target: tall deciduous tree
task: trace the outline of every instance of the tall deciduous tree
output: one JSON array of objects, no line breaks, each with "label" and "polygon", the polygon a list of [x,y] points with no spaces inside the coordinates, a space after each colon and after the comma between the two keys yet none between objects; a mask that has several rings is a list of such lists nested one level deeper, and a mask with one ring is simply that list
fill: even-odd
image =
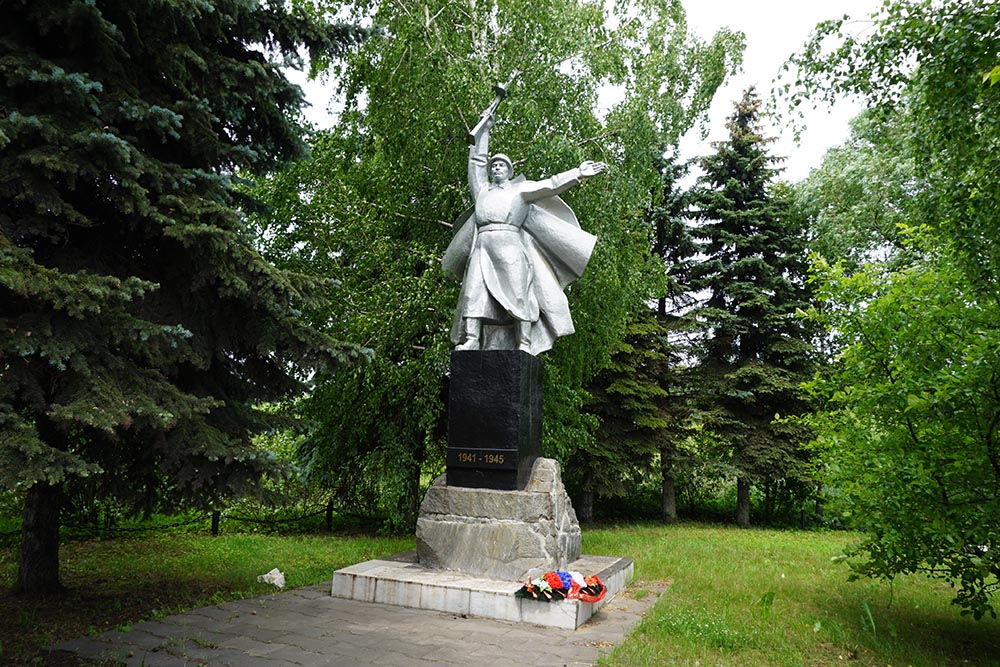
[{"label": "tall deciduous tree", "polygon": [[1000,456],[996,442],[1000,436],[998,400],[1000,393],[1000,336],[995,325],[1000,315],[996,300],[983,300],[970,286],[954,253],[935,246],[939,239],[921,234],[910,237],[910,246],[926,254],[899,271],[871,265],[852,275],[821,261],[817,267],[819,295],[828,305],[821,316],[834,335],[840,352],[830,377],[812,383],[817,395],[830,403],[815,420],[819,448],[828,466],[827,486],[838,490],[837,507],[851,523],[866,532],[866,539],[848,549],[853,573],[890,580],[900,573],[921,572],[948,580],[957,586],[956,603],[977,617],[996,611],[993,599],[1000,588],[1000,564],[997,514],[1000,510]]},{"label": "tall deciduous tree", "polygon": [[793,186],[793,205],[797,212],[808,219],[810,251],[832,263],[843,262],[847,271],[855,271],[870,263],[901,265],[911,258],[900,227],[907,221],[913,198],[918,194],[913,162],[905,149],[905,124],[899,110],[887,113],[874,109],[863,113],[851,122],[851,136],[848,141],[829,150],[818,168],[812,170],[806,178]]},{"label": "tall deciduous tree", "polygon": [[811,339],[795,311],[808,307],[804,231],[792,215],[783,196],[775,192],[773,179],[777,171],[760,128],[760,101],[752,91],[746,92],[727,123],[731,137],[717,144],[717,153],[702,159],[703,176],[699,180],[699,191],[693,196],[693,233],[701,242],[701,256],[692,269],[691,287],[705,297],[689,314],[703,331],[702,349],[697,353],[699,397],[703,423],[725,443],[737,472],[737,523],[744,527],[750,524],[750,489],[757,484],[764,493],[766,505],[803,489],[809,478],[802,429],[775,418],[804,413],[810,406],[798,384],[810,376],[813,364]]},{"label": "tall deciduous tree", "polygon": [[[825,263],[818,266],[818,286],[830,305],[823,314],[840,347],[840,362],[827,383],[816,385],[832,403],[819,422],[819,440],[831,464],[831,483],[843,487],[847,509],[866,533],[866,539],[849,553],[855,573],[889,579],[901,573],[921,571],[947,580],[957,588],[956,603],[977,617],[995,612],[995,598],[1000,585],[1000,404],[999,400],[1000,296],[996,278],[1000,269],[1000,92],[994,77],[1000,46],[996,3],[893,1],[886,3],[869,30],[855,37],[842,20],[819,25],[816,35],[794,59],[800,78],[792,98],[858,93],[888,121],[883,126],[904,139],[893,148],[901,162],[913,165],[913,186],[902,217],[907,248],[914,259],[905,267],[874,265],[854,275]],[[840,40],[839,47],[829,52],[827,38]]]},{"label": "tall deciduous tree", "polygon": [[[577,331],[547,352],[545,449],[565,460],[592,443],[593,418],[581,411],[587,381],[608,362],[610,350],[621,339],[628,314],[649,295],[657,280],[641,216],[658,181],[653,148],[671,144],[702,117],[716,89],[740,56],[743,37],[723,31],[707,44],[688,36],[681,3],[673,1],[619,3],[613,23],[601,3],[564,0],[542,3],[495,1],[459,2],[435,0],[418,6],[395,2],[358,3],[357,11],[370,16],[382,31],[348,59],[339,73],[345,105],[338,128],[315,138],[313,163],[277,178],[270,188],[282,220],[271,249],[291,263],[304,260],[294,240],[322,250],[305,259],[321,263],[344,284],[345,317],[316,314],[335,331],[373,347],[375,362],[353,373],[325,378],[323,387],[304,408],[318,425],[308,450],[315,472],[328,472],[347,492],[363,480],[375,480],[382,507],[401,527],[414,521],[421,470],[440,460],[450,325],[459,287],[440,270],[440,258],[450,239],[451,224],[469,204],[466,188],[467,132],[493,97],[492,87],[522,70],[498,112],[490,148],[513,156],[516,170],[536,179],[570,168],[586,158],[610,162],[609,173],[565,195],[583,225],[601,239],[585,275],[568,293]],[[622,86],[623,94],[612,106],[598,96],[603,84]],[[347,460],[362,474],[344,473]]]},{"label": "tall deciduous tree", "polygon": [[[1000,244],[996,244],[998,222],[995,215],[1000,197],[1000,173],[997,148],[1000,87],[994,84],[991,75],[997,65],[1000,36],[996,2],[974,3],[961,0],[892,0],[873,18],[874,26],[855,35],[845,25],[846,19],[819,24],[815,35],[790,62],[797,72],[796,88],[787,83],[793,105],[806,97],[831,100],[845,93],[861,95],[890,122],[896,125],[905,147],[899,156],[914,163],[913,213],[920,221],[945,236],[965,260],[968,276],[988,291],[994,290],[1000,261]],[[827,38],[837,39],[840,34],[841,47],[829,53]]]},{"label": "tall deciduous tree", "polygon": [[294,58],[302,45],[328,57],[355,39],[355,30],[324,26],[287,13],[283,2],[222,1],[210,3],[132,0],[15,0],[4,3],[0,46],[0,264],[0,480],[10,488],[26,490],[18,587],[29,594],[58,589],[58,539],[63,491],[81,477],[92,477],[101,491],[145,510],[188,500],[204,506],[254,489],[266,462],[248,440],[265,422],[251,404],[302,391],[302,365],[348,362],[361,352],[305,325],[294,310],[314,298],[316,285],[302,276],[277,270],[254,251],[238,210],[253,203],[233,192],[234,172],[260,173],[302,153],[303,144],[293,118],[302,102],[301,94],[268,59],[267,53]]}]

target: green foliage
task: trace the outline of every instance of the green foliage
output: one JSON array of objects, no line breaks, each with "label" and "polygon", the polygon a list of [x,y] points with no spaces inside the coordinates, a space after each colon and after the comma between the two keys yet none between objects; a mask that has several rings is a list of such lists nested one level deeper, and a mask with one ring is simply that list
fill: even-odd
[{"label": "green foliage", "polygon": [[[809,97],[829,100],[843,93],[860,94],[890,118],[892,109],[904,109],[898,134],[907,144],[899,153],[913,163],[916,182],[911,194],[917,200],[913,210],[919,218],[910,224],[926,224],[940,232],[964,256],[969,277],[986,289],[992,289],[1000,262],[1000,246],[996,242],[996,214],[1000,192],[1000,155],[997,149],[1000,119],[1000,89],[983,81],[982,73],[995,67],[1000,34],[995,2],[973,3],[957,0],[943,2],[895,0],[887,3],[874,18],[874,28],[855,36],[849,33],[844,20],[822,23],[809,43],[790,62],[797,67],[798,81],[786,84],[792,102]],[[830,52],[827,39],[837,39],[839,46]]]},{"label": "green foliage", "polygon": [[700,245],[687,224],[686,217],[694,191],[681,186],[681,181],[688,173],[691,163],[677,163],[673,150],[664,153],[658,162],[663,196],[650,210],[647,217],[652,233],[652,253],[659,260],[666,282],[656,301],[655,316],[663,343],[662,350],[667,356],[667,363],[660,366],[658,382],[667,395],[657,406],[665,423],[657,435],[661,488],[661,517],[669,523],[677,517],[677,479],[692,482],[693,465],[698,465],[692,446],[696,441],[692,398],[696,392],[692,383],[695,378],[690,371],[698,323],[686,315],[697,299],[690,289],[693,268],[696,264]]},{"label": "green foliage", "polygon": [[843,261],[845,268],[856,270],[872,261],[894,266],[906,263],[909,256],[900,227],[911,216],[916,190],[914,160],[906,157],[904,127],[898,113],[888,114],[868,110],[853,120],[851,136],[847,142],[828,151],[820,167],[812,170],[807,178],[793,186],[794,209],[809,220],[810,250],[832,263]]},{"label": "green foliage", "polygon": [[[1000,268],[1000,162],[1000,97],[983,72],[992,72],[1000,45],[995,3],[888,1],[863,36],[845,34],[843,21],[825,24],[794,60],[802,77],[792,99],[860,92],[877,110],[877,151],[895,158],[913,172],[905,191],[910,201],[900,209],[901,235],[912,261],[901,267],[874,264],[852,276],[843,266],[819,263],[816,281],[827,302],[822,315],[842,353],[832,376],[813,385],[832,404],[817,425],[833,483],[841,488],[846,509],[866,531],[866,541],[851,551],[855,573],[890,579],[904,572],[923,571],[946,580],[958,589],[954,602],[977,618],[995,613],[1000,535],[997,507],[1000,478],[996,447],[997,401],[997,273]],[[839,35],[840,47],[824,51],[824,39]]]},{"label": "green foliage", "polygon": [[583,491],[605,497],[622,496],[634,491],[648,474],[659,453],[661,434],[670,424],[662,412],[661,405],[669,395],[659,381],[669,373],[666,335],[651,311],[644,307],[628,326],[626,337],[613,352],[610,364],[595,378],[591,386],[588,409],[599,417],[600,423],[593,446],[578,452],[571,460],[569,478],[584,474]]},{"label": "green foliage", "polygon": [[997,82],[1000,82],[1000,65],[994,67],[990,70],[983,73],[983,81],[985,84],[987,82],[992,86],[996,85]]},{"label": "green foliage", "polygon": [[[491,148],[514,156],[516,170],[537,179],[575,166],[586,158],[609,162],[610,172],[565,196],[584,227],[600,238],[586,275],[568,293],[578,333],[547,353],[545,452],[565,459],[592,444],[593,417],[582,412],[587,380],[608,363],[610,351],[622,337],[629,313],[653,292],[659,272],[648,259],[648,232],[639,214],[650,205],[659,178],[653,160],[659,147],[673,144],[704,115],[716,87],[739,60],[743,37],[724,31],[707,44],[688,36],[679,2],[622,2],[611,19],[600,4],[567,0],[540,4],[504,0],[484,3],[434,2],[418,7],[389,2],[358,2],[348,8],[359,20],[368,16],[380,30],[335,68],[345,107],[335,128],[312,137],[312,160],[272,179],[261,192],[275,214],[260,220],[267,256],[338,279],[332,308],[309,311],[310,317],[336,335],[363,342],[375,351],[374,362],[361,369],[328,376],[303,411],[317,423],[307,450],[315,474],[324,476],[345,502],[375,503],[398,528],[411,525],[417,508],[420,474],[441,469],[448,338],[458,287],[438,268],[454,221],[469,204],[466,192],[467,131],[493,97],[492,86],[522,70],[499,111]],[[624,97],[610,109],[598,109],[601,85],[621,86]]]},{"label": "green foliage", "polygon": [[699,422],[719,440],[721,458],[736,467],[740,492],[738,522],[748,526],[750,484],[760,485],[775,503],[783,495],[803,496],[811,478],[802,445],[807,436],[801,428],[777,417],[804,414],[811,406],[798,384],[812,373],[814,351],[808,330],[796,313],[809,305],[810,294],[805,284],[806,262],[801,224],[788,207],[787,194],[771,184],[777,172],[760,131],[760,101],[752,91],[747,91],[729,120],[730,139],[717,145],[717,153],[702,159],[703,174],[692,204],[692,233],[700,244],[701,255],[691,268],[690,290],[704,295],[687,316],[701,331],[700,349],[695,351]]},{"label": "green foliage", "polygon": [[331,57],[359,35],[357,31],[313,23],[285,12],[281,3],[16,0],[5,4],[0,40],[0,145],[0,482],[11,488],[57,488],[89,476],[103,496],[117,496],[145,510],[189,500],[206,505],[225,495],[252,492],[267,462],[248,440],[268,422],[251,404],[300,392],[309,367],[353,362],[362,352],[304,324],[295,310],[321,300],[316,280],[272,267],[253,248],[239,210],[254,203],[232,189],[233,172],[260,173],[301,154],[304,146],[294,119],[303,98],[265,54],[295,58],[300,45]]},{"label": "green foliage", "polygon": [[869,538],[852,551],[856,573],[890,579],[899,573],[920,571],[945,578],[958,587],[955,602],[979,617],[995,611],[990,600],[1000,588],[999,533],[996,517],[1000,509],[1000,454],[997,449],[1000,362],[996,322],[1000,312],[995,301],[981,301],[973,294],[953,258],[935,256],[901,271],[889,272],[873,267],[852,276],[823,262],[817,268],[822,298],[839,305],[824,312],[826,325],[837,333],[841,354],[831,378],[813,383],[813,388],[832,402],[820,419],[821,445],[832,468],[831,481],[846,494],[852,522],[867,532]]}]

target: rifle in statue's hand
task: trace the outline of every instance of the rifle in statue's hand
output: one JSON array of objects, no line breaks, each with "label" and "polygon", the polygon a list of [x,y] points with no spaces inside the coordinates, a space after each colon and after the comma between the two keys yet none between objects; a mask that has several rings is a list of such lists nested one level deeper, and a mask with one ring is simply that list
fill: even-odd
[{"label": "rifle in statue's hand", "polygon": [[521,72],[515,69],[509,80],[506,84],[498,84],[494,86],[495,98],[488,108],[482,113],[479,120],[469,134],[468,140],[470,145],[475,144],[477,138],[481,135],[490,119],[493,117],[500,103],[506,95],[507,91]]}]

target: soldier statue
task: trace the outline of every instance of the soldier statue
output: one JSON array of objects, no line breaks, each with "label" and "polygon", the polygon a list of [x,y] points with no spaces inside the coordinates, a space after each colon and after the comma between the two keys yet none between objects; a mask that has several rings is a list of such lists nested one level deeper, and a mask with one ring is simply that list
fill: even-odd
[{"label": "soldier statue", "polygon": [[521,176],[514,177],[512,159],[501,153],[489,156],[489,136],[503,88],[498,86],[498,99],[485,111],[470,136],[471,145],[468,162],[468,182],[474,205],[455,222],[456,233],[443,258],[444,269],[463,279],[452,329],[452,340],[458,350],[517,349],[536,355],[551,348],[555,338],[573,333],[574,328],[564,288],[583,274],[597,238],[581,229],[571,209],[557,195],[608,168],[603,162],[584,161],[579,167],[540,181],[530,181]]}]

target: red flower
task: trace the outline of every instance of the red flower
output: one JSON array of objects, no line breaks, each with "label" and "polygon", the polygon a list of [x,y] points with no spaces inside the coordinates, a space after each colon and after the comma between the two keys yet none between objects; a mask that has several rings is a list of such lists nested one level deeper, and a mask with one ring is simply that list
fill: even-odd
[{"label": "red flower", "polygon": [[560,589],[563,587],[563,583],[561,579],[557,573],[553,572],[548,572],[544,574],[544,578],[551,588],[556,589]]}]

